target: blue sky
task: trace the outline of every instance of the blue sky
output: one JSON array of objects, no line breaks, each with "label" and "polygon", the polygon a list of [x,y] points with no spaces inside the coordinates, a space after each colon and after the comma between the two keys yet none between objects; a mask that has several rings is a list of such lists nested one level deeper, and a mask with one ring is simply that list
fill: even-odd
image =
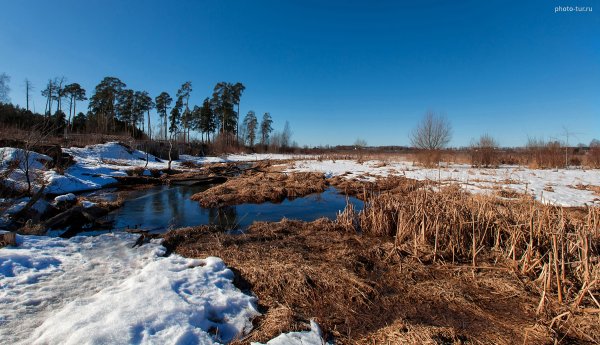
[{"label": "blue sky", "polygon": [[[302,145],[350,144],[360,137],[372,145],[409,145],[408,134],[425,112],[431,110],[445,114],[455,129],[451,146],[468,145],[471,139],[488,132],[504,146],[523,145],[529,136],[562,139],[563,126],[577,135],[570,142],[587,142],[600,136],[600,0],[533,1],[466,0],[462,1],[423,0],[419,1],[260,1],[120,1],[17,1],[1,0],[0,71],[11,75],[12,103],[25,104],[24,79],[29,78],[35,86],[34,99],[36,110],[43,111],[44,101],[39,92],[50,77],[63,76],[70,82],[78,82],[90,93],[104,76],[116,76],[134,90],[146,90],[154,96],[165,90],[173,95],[184,80],[193,82],[192,102],[200,105],[218,81],[243,82],[247,87],[241,101],[242,116],[249,110],[272,113],[275,129],[281,129],[286,120],[290,122],[296,141]],[[592,6],[592,13],[555,13],[556,5]]]}]

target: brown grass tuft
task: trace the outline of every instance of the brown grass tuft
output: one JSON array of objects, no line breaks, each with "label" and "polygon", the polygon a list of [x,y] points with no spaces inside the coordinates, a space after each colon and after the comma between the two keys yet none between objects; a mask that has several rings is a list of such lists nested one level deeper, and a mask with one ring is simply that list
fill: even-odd
[{"label": "brown grass tuft", "polygon": [[357,179],[348,179],[342,176],[335,176],[328,179],[328,183],[333,186],[346,195],[354,196],[364,201],[374,195],[382,193],[389,193],[402,195],[432,183],[429,181],[422,181],[394,175],[382,178],[379,178],[373,182],[361,181]]},{"label": "brown grass tuft", "polygon": [[301,197],[310,194],[324,191],[327,185],[324,175],[320,173],[299,173],[289,174],[274,172],[247,173],[239,177],[230,179],[225,183],[211,188],[205,191],[193,195],[191,199],[199,202],[204,207],[216,207],[246,203],[280,202],[286,198],[290,198]]}]

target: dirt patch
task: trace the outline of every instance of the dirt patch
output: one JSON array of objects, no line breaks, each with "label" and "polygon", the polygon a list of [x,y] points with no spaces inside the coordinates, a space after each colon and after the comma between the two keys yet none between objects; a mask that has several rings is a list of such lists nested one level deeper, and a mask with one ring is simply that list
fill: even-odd
[{"label": "dirt patch", "polygon": [[280,202],[287,198],[293,198],[305,196],[309,194],[322,192],[327,188],[327,183],[322,173],[296,173],[290,174],[275,172],[259,172],[251,171],[230,179],[223,184],[210,188],[207,190],[193,195],[191,199],[200,202],[202,207],[211,208],[247,203]]},{"label": "dirt patch", "polygon": [[255,293],[265,314],[256,320],[256,327],[241,343],[253,341],[266,341],[282,332],[303,329],[310,318],[316,318],[328,336],[334,337],[337,344],[374,344],[422,343],[437,344],[487,343],[501,344],[553,342],[553,333],[534,315],[540,297],[525,288],[519,277],[501,262],[496,262],[496,269],[473,271],[466,266],[428,265],[395,250],[393,239],[382,236],[361,235],[350,231],[334,221],[323,219],[308,223],[284,220],[278,223],[254,223],[244,235],[226,235],[206,226],[172,231],[165,235],[165,245],[180,254],[189,257],[220,256],[236,273],[237,286]]}]

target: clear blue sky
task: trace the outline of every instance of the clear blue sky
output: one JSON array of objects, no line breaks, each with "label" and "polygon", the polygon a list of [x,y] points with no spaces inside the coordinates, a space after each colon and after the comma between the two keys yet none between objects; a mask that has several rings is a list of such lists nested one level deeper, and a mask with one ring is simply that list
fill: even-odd
[{"label": "clear blue sky", "polygon": [[[28,78],[35,84],[35,110],[43,111],[44,101],[39,92],[50,77],[64,76],[71,82],[78,82],[90,93],[104,76],[116,76],[134,90],[147,90],[154,96],[163,91],[174,94],[183,81],[193,81],[192,102],[200,104],[218,81],[243,82],[247,88],[241,100],[242,117],[248,110],[271,113],[279,130],[288,119],[294,132],[293,138],[301,145],[351,144],[359,136],[372,145],[407,145],[409,132],[428,109],[443,113],[450,119],[454,129],[453,146],[467,145],[471,139],[487,131],[506,146],[523,145],[528,136],[562,139],[563,125],[578,136],[570,141],[588,143],[593,137],[600,138],[600,0],[528,1],[467,0],[461,1],[418,0],[410,1],[330,1],[308,0],[282,1],[219,0],[211,1],[60,1],[0,0],[0,71],[11,75],[12,103],[25,105],[24,79]],[[554,13],[555,6],[592,6],[592,13]]]}]

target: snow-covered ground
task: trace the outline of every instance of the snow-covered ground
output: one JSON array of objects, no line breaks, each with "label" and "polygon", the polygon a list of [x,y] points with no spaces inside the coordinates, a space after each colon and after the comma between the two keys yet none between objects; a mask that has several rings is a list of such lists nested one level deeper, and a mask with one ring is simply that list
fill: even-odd
[{"label": "snow-covered ground", "polygon": [[[146,168],[143,175],[150,175],[149,170],[165,170],[168,166],[168,162],[151,155],[146,156],[145,152],[137,150],[132,150],[116,142],[111,142],[104,144],[92,145],[81,148],[64,148],[63,151],[73,157],[75,164],[71,166],[62,173],[46,168],[46,164],[52,160],[49,156],[33,152],[28,153],[24,150],[12,148],[0,148],[0,176],[3,172],[8,174],[4,182],[8,187],[22,191],[28,188],[25,177],[25,171],[27,170],[34,191],[38,189],[42,183],[46,184],[45,193],[58,195],[69,193],[95,190],[103,188],[117,182],[114,176],[126,176],[128,170]],[[181,155],[179,160],[173,162],[172,167],[176,169],[186,169],[181,163],[188,161],[198,164],[271,160],[303,159],[308,157],[280,154],[233,154],[220,157],[197,157],[186,155]]]},{"label": "snow-covered ground", "polygon": [[[304,156],[284,154],[233,154],[220,157],[196,157],[182,154],[179,161],[172,162],[174,168],[187,169],[181,164],[186,161],[202,164],[224,162],[236,162],[270,160],[292,160],[294,163],[285,163],[289,171],[312,171],[323,172],[329,176],[341,175],[347,178],[358,178],[368,180],[391,175],[398,175],[416,179],[458,183],[468,190],[475,193],[506,189],[530,194],[542,202],[563,206],[600,205],[600,196],[587,186],[600,186],[600,174],[599,170],[567,169],[548,170],[530,169],[518,166],[504,166],[494,169],[473,168],[464,164],[452,164],[439,169],[428,169],[416,166],[409,162],[396,162],[372,160],[360,163],[354,160],[315,160],[316,156]],[[62,174],[45,168],[45,163],[51,159],[47,156],[34,153],[29,154],[30,177],[34,184],[34,190],[39,187],[41,180],[47,184],[46,193],[61,195],[68,193],[100,189],[116,182],[113,177],[126,175],[128,170],[147,167],[143,174],[149,175],[149,170],[165,170],[168,163],[148,154],[148,166],[146,166],[146,154],[141,151],[129,149],[115,142],[81,148],[67,148],[63,150],[74,157],[75,163]],[[2,159],[0,166],[0,173],[7,172],[9,167],[16,161],[25,161],[23,150],[11,148],[0,148]],[[6,185],[22,190],[26,188],[24,168],[22,163],[5,178]]]},{"label": "snow-covered ground", "polygon": [[270,160],[288,160],[309,159],[313,157],[309,155],[276,154],[262,153],[257,153],[255,154],[232,154],[226,155],[219,157],[198,157],[187,155],[180,155],[180,162],[187,161],[193,162],[197,164],[214,163],[239,162],[248,162]]},{"label": "snow-covered ground", "polygon": [[[130,234],[105,234],[100,236],[63,239],[48,237],[18,236],[19,247],[0,248],[0,343],[15,344],[40,344],[59,343],[72,344],[131,343],[210,344],[227,342],[251,330],[251,319],[257,315],[256,298],[241,292],[232,285],[233,274],[220,259],[212,257],[201,260],[184,258],[177,255],[163,256],[165,249],[156,241],[140,247],[131,248],[138,236]],[[476,169],[467,165],[453,164],[437,169],[424,169],[409,162],[337,160],[318,160],[314,157],[270,154],[240,155],[220,157],[195,157],[182,155],[172,166],[184,169],[183,161],[191,161],[197,164],[269,160],[280,160],[286,171],[323,172],[329,177],[337,176],[367,180],[394,175],[415,179],[457,183],[474,193],[487,193],[502,189],[528,193],[543,202],[565,206],[600,205],[600,196],[587,187],[600,185],[600,171],[577,169],[537,170],[516,166],[505,166],[495,169]],[[0,148],[0,173],[6,186],[22,190],[27,188],[25,172],[27,166],[35,191],[43,183],[47,185],[46,192],[59,195],[52,203],[71,202],[78,198],[70,192],[100,189],[116,182],[114,177],[127,175],[127,170],[146,167],[146,154],[114,142],[80,148],[63,149],[74,157],[75,164],[62,173],[46,168],[51,157],[12,148]],[[293,344],[322,344],[321,332],[317,324],[312,322],[310,331],[288,333],[271,340],[268,345]],[[0,200],[0,204],[7,205],[5,216],[23,208],[30,198]],[[165,170],[167,163],[149,155],[146,169]],[[49,202],[41,199],[34,206],[41,214]],[[5,220],[0,217],[0,229]]]},{"label": "snow-covered ground", "polygon": [[[125,233],[116,233],[90,237],[76,237],[69,239],[29,236],[17,236],[18,247],[0,248],[0,343],[5,344],[212,344],[228,343],[252,330],[252,318],[260,314],[256,308],[256,297],[240,292],[233,284],[233,275],[220,258],[190,259],[174,254],[164,257],[165,249],[157,240],[143,246],[132,248],[139,236]],[[322,345],[321,331],[313,320],[310,331],[283,334],[266,343],[270,345],[293,344]]]},{"label": "snow-covered ground", "polygon": [[410,162],[394,162],[368,161],[361,163],[354,160],[300,160],[293,163],[286,171],[291,172],[306,172],[313,171],[325,173],[328,177],[337,176],[343,176],[350,179],[374,180],[378,177],[399,176],[420,180],[427,180],[458,183],[466,189],[475,193],[488,193],[500,189],[509,189],[517,192],[528,193],[542,202],[562,206],[600,205],[600,196],[593,191],[584,189],[585,186],[600,186],[600,170],[569,169],[545,170],[528,168],[517,166],[504,166],[494,169],[474,168],[464,164],[451,164],[438,169],[431,169],[415,166]]},{"label": "snow-covered ground", "polygon": [[95,237],[76,237],[68,240],[48,237],[18,236],[19,247],[0,248],[0,344],[128,344],[132,343],[179,344],[209,344],[227,342],[252,329],[251,319],[259,314],[256,309],[256,298],[243,293],[233,286],[233,274],[219,258],[211,257],[201,260],[184,258],[174,254],[163,258],[165,249],[157,242],[133,248],[137,236],[129,234],[107,234]]}]

